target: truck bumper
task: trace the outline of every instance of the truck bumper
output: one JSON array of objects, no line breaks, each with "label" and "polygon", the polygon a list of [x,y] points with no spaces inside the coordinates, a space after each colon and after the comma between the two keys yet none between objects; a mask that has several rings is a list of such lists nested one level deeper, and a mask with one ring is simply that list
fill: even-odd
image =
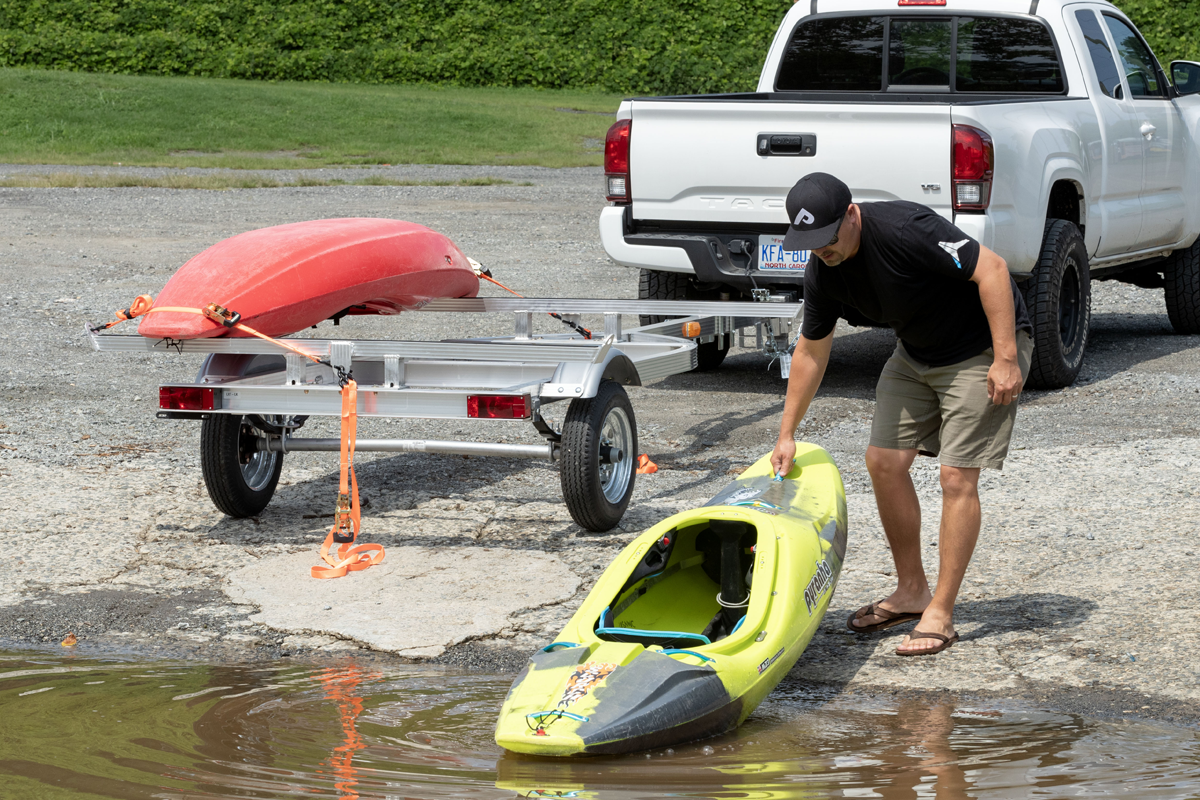
[{"label": "truck bumper", "polygon": [[602,211],[599,224],[602,244],[607,254],[618,264],[629,267],[693,274],[694,270],[687,254],[683,248],[629,244],[625,240],[624,206],[607,206]]}]

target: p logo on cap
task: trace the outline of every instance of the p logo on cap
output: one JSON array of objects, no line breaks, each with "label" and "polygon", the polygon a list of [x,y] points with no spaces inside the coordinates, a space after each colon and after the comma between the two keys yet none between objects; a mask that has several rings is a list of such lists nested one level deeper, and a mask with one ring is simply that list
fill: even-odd
[{"label": "p logo on cap", "polygon": [[802,177],[790,190],[785,201],[787,217],[791,221],[783,241],[783,250],[811,251],[825,247],[833,240],[852,200],[851,192],[843,182],[830,174],[817,172]]}]

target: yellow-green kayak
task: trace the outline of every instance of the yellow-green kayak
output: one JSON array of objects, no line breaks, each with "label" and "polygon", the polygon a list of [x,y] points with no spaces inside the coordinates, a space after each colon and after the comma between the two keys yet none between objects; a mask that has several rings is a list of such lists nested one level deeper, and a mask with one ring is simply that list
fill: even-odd
[{"label": "yellow-green kayak", "polygon": [[496,731],[496,742],[506,750],[543,756],[618,753],[664,746],[723,733],[742,723],[798,660],[822,620],[840,573],[847,540],[845,492],[838,470],[824,449],[799,442],[794,467],[781,481],[772,475],[769,456],[764,456],[704,506],[673,515],[637,538],[614,560],[556,640],[533,656],[515,681],[503,705]]}]

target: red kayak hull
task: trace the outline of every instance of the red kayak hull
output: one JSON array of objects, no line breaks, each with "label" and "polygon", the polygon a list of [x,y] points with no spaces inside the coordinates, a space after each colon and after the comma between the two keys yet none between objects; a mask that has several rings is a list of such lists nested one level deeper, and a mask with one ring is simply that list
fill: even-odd
[{"label": "red kayak hull", "polygon": [[[414,223],[390,219],[352,218],[309,221],[253,230],[220,242],[187,261],[171,278],[155,300],[154,307],[202,308],[213,303],[240,314],[242,323],[269,336],[282,336],[307,328],[342,312],[353,314],[391,314],[418,308],[434,298],[474,297],[480,283],[463,253],[446,236]],[[137,331],[145,337],[180,339],[249,335],[223,326],[202,316],[163,311],[144,316]]]}]

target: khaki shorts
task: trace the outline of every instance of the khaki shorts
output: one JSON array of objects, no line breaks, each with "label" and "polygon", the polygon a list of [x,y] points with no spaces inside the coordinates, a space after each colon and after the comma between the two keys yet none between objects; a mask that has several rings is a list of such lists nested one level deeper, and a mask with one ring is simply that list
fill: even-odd
[{"label": "khaki shorts", "polygon": [[[936,367],[924,365],[910,357],[901,342],[886,364],[877,384],[877,402],[869,444],[886,449],[918,449],[922,454],[938,456],[941,464],[956,467],[1001,469],[1008,450],[1018,404],[994,405],[987,394],[987,375],[995,356],[990,348],[977,356],[952,365]],[[1018,364],[1024,380],[1028,377],[1033,347],[1032,339],[1025,331],[1017,331]]]}]

